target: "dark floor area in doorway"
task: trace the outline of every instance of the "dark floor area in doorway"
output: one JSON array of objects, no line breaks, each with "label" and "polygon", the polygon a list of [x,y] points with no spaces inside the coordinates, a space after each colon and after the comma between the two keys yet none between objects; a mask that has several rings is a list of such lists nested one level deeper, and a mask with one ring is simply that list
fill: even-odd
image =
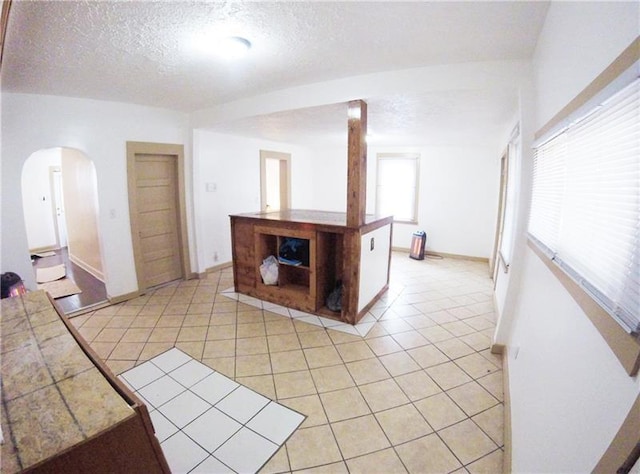
[{"label": "dark floor area in doorway", "polygon": [[62,311],[66,314],[70,314],[91,306],[107,301],[106,287],[102,282],[88,272],[69,260],[67,248],[55,250],[56,256],[36,258],[32,261],[34,270],[39,267],[43,268],[60,264],[64,264],[66,268],[66,276],[75,282],[82,291],[81,293],[60,298],[55,300]]}]

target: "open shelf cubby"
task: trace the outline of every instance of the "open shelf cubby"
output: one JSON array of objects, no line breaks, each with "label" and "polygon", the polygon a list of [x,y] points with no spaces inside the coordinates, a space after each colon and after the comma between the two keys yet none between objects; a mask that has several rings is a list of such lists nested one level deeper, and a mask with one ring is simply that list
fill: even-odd
[{"label": "open shelf cubby", "polygon": [[294,265],[278,262],[278,280],[276,285],[265,285],[258,271],[257,281],[262,291],[278,298],[283,303],[297,299],[310,309],[315,309],[316,290],[315,277],[315,232],[304,232],[293,230],[286,230],[269,227],[256,227],[255,236],[255,249],[256,265],[258,269],[264,260],[270,256],[279,257],[281,246],[287,237],[301,239],[308,250],[308,260],[299,265]]}]

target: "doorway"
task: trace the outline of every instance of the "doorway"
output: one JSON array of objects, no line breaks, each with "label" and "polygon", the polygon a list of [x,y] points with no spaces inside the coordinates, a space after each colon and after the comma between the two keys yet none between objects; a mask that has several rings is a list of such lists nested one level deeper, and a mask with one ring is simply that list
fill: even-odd
[{"label": "doorway", "polygon": [[290,191],[291,184],[290,179],[290,169],[291,155],[287,153],[276,152],[264,150],[260,150],[261,190],[261,212],[268,212],[277,211],[283,209],[290,209],[291,206]]},{"label": "doorway", "polygon": [[62,170],[58,167],[51,167],[50,170],[51,181],[52,201],[55,217],[55,229],[58,248],[63,248],[67,247],[67,234],[63,187],[62,176]]},{"label": "doorway", "polygon": [[508,177],[508,150],[505,150],[501,158],[501,164],[500,185],[498,209],[498,217],[496,225],[496,231],[492,256],[490,260],[490,265],[489,272],[495,285],[497,274],[499,255],[499,250],[501,246],[504,227],[506,196]]},{"label": "doorway", "polygon": [[69,148],[57,147],[36,151],[25,162],[22,169],[21,186],[23,210],[28,245],[37,281],[39,273],[56,266],[61,270],[49,277],[53,281],[40,281],[38,287],[47,290],[65,314],[71,315],[107,302],[98,225],[98,202],[96,172],[93,162],[81,151]]},{"label": "doorway", "polygon": [[187,242],[185,194],[184,187],[184,153],[182,145],[128,142],[127,149],[128,188],[133,249],[139,291],[143,293],[148,289],[176,280],[189,277],[189,258]]},{"label": "doorway", "polygon": [[504,273],[508,273],[510,264],[515,230],[516,190],[516,164],[520,159],[520,138],[518,125],[513,130],[510,141],[501,159],[501,169],[500,192],[496,234],[490,267],[490,273],[494,282],[494,288],[497,281],[498,270],[501,266]]}]

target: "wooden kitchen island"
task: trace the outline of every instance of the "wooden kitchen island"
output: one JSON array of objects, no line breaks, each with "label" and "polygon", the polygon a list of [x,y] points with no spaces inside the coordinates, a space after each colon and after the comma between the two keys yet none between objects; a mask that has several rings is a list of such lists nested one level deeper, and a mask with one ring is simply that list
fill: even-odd
[{"label": "wooden kitchen island", "polygon": [[[235,292],[244,294],[291,308],[336,319],[355,325],[388,287],[391,251],[392,217],[365,216],[362,226],[348,226],[346,213],[288,209],[279,211],[231,215],[232,250]],[[297,266],[279,263],[277,285],[265,285],[259,267],[270,254],[277,258],[283,239],[288,237],[301,239],[308,248],[308,260]],[[340,282],[342,286],[341,311],[331,311],[326,304],[327,298]]]}]

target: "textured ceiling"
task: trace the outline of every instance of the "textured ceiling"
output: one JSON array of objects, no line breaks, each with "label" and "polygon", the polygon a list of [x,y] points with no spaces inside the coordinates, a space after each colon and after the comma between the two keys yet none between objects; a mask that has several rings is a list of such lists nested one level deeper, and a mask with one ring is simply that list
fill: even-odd
[{"label": "textured ceiling", "polygon": [[[368,111],[368,141],[369,145],[399,146],[433,144],[438,145],[455,143],[459,144],[486,143],[487,134],[494,136],[504,131],[503,127],[513,116],[517,106],[517,98],[514,91],[496,90],[474,90],[470,91],[450,91],[416,95],[389,96],[367,99]],[[216,125],[216,131],[291,143],[344,144],[347,139],[347,103],[339,103],[263,115]]]},{"label": "textured ceiling", "polygon": [[[272,2],[116,1],[13,1],[2,67],[2,91],[81,97],[141,104],[192,112],[243,98],[300,85],[370,73],[441,64],[527,59],[531,57],[547,8],[547,2]],[[459,100],[470,100],[470,112],[484,117],[502,114],[507,103],[513,104],[513,98],[452,94],[442,97],[388,97],[370,98],[379,110],[389,114],[403,105],[403,114],[435,125],[443,123],[432,112],[443,102],[457,110]],[[242,35],[254,44],[249,54],[242,62],[232,63],[195,51],[191,45],[194,38],[214,34]],[[235,130],[226,124],[226,131],[241,133],[256,127],[266,138],[268,126],[283,131],[278,123],[301,127],[315,117],[307,111],[297,111],[289,116],[264,117],[238,124]],[[414,126],[417,122],[390,116],[387,122],[406,127]],[[336,106],[315,110],[329,120]],[[420,104],[429,106],[429,114],[418,112]]]}]

